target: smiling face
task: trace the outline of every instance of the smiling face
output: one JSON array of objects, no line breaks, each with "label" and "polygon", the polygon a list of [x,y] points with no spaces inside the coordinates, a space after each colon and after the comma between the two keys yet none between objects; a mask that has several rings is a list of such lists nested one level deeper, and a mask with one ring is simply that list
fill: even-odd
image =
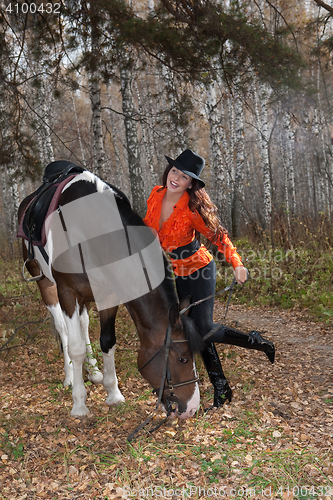
[{"label": "smiling face", "polygon": [[192,187],[192,178],[176,168],[177,167],[172,167],[169,172],[167,178],[167,182],[166,186],[169,192],[173,194],[177,194],[181,196],[186,190]]}]

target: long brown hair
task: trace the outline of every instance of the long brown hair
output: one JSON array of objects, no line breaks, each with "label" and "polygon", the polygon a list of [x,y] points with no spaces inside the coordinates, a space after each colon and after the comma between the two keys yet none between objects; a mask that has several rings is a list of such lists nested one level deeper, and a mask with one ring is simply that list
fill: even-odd
[{"label": "long brown hair", "polygon": [[[202,218],[207,227],[214,233],[215,237],[222,240],[223,236],[229,232],[222,226],[217,214],[218,210],[215,204],[211,200],[206,190],[203,188],[198,180],[192,178],[192,186],[187,190],[190,196],[189,204],[188,205],[191,211],[197,211]],[[164,188],[166,187],[168,174],[173,166],[169,163],[163,174],[162,183]],[[196,236],[199,240],[199,235],[196,231]]]}]

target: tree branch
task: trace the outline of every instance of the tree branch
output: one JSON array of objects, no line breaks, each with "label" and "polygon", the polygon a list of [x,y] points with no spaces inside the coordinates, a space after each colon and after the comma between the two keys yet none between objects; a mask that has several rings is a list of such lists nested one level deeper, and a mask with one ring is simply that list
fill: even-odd
[{"label": "tree branch", "polygon": [[318,6],[323,8],[329,12],[329,13],[333,15],[333,7],[327,4],[321,0],[314,0],[314,1]]},{"label": "tree branch", "polygon": [[169,0],[161,0],[161,2],[171,15],[179,22],[186,24],[192,24],[192,20],[187,17],[183,15],[178,11],[177,11]]},{"label": "tree branch", "polygon": [[12,348],[21,347],[27,344],[27,342],[31,336],[29,333],[26,342],[23,344],[17,345],[10,347],[6,347],[14,338],[20,330],[30,325],[41,324],[39,328],[40,329],[45,323],[51,319],[51,316],[50,316],[46,318],[46,319],[34,321],[29,321],[24,323],[16,328],[15,330],[8,340],[1,346],[0,347],[0,351],[12,349]]}]

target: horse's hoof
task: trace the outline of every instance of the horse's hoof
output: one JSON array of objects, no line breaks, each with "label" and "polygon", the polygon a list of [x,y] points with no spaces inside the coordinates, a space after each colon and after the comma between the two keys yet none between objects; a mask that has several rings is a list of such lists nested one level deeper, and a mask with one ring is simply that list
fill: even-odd
[{"label": "horse's hoof", "polygon": [[87,407],[85,406],[79,408],[74,406],[71,412],[71,416],[76,418],[80,418],[85,417],[90,415],[90,416],[92,415]]},{"label": "horse's hoof", "polygon": [[117,395],[119,396],[109,396],[106,400],[106,404],[109,406],[118,406],[124,403],[125,403],[125,399],[122,395],[122,394]]},{"label": "horse's hoof", "polygon": [[83,415],[72,415],[71,413],[71,417],[74,419],[78,419],[82,421],[87,418],[92,418],[94,416],[93,413],[89,412],[87,414]]},{"label": "horse's hoof", "polygon": [[95,384],[96,385],[103,383],[103,374],[99,371],[93,373],[88,375],[88,380]]},{"label": "horse's hoof", "polygon": [[73,387],[73,383],[72,379],[68,378],[68,379],[66,378],[63,383],[63,387],[65,388],[69,387]]}]

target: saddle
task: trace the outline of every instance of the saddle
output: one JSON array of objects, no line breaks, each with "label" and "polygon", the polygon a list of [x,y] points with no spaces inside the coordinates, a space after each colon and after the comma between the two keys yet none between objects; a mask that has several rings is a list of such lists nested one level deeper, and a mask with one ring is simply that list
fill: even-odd
[{"label": "saddle", "polygon": [[[50,163],[45,169],[43,180],[43,184],[33,194],[33,198],[26,210],[23,216],[22,225],[23,235],[19,234],[27,239],[29,243],[28,251],[29,259],[34,260],[33,244],[38,245],[43,245],[43,225],[56,192],[59,189],[59,195],[60,195],[64,184],[76,175],[86,170],[85,168],[70,162],[62,160]],[[61,190],[59,188],[61,184]]]}]

